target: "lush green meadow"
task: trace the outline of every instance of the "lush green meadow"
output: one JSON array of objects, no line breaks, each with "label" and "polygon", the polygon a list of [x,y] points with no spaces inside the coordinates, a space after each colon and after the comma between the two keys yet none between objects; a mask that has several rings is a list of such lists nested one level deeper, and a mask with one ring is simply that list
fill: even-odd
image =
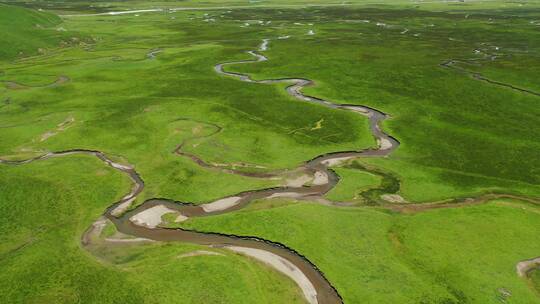
[{"label": "lush green meadow", "polygon": [[[498,79],[492,71],[499,67],[499,74],[511,74],[503,65],[515,66],[514,78],[524,79],[518,85],[536,82],[539,70],[531,67],[529,60],[538,61],[540,39],[536,26],[531,25],[531,10],[511,10],[512,18],[505,15],[489,15],[461,12],[390,11],[378,9],[354,10],[339,7],[303,14],[297,21],[314,25],[294,26],[296,35],[312,28],[316,34],[293,39],[276,41],[269,53],[271,61],[256,65],[248,65],[235,69],[257,75],[261,78],[290,75],[301,69],[303,75],[320,84],[307,90],[311,94],[344,103],[365,104],[382,110],[394,117],[386,124],[388,132],[399,139],[402,145],[388,160],[375,159],[368,162],[394,171],[401,176],[405,186],[402,193],[414,200],[426,201],[485,191],[513,192],[538,196],[540,158],[538,153],[531,152],[538,149],[539,142],[528,139],[540,137],[538,133],[538,97],[513,91],[473,80],[469,75],[443,68],[439,64],[451,58],[478,59],[475,69],[481,72],[485,66],[489,76]],[[498,53],[503,54],[493,62],[484,56]],[[498,80],[511,82],[510,76]],[[526,51],[528,61],[521,58]]]},{"label": "lush green meadow", "polygon": [[[378,204],[382,194],[399,194],[409,202],[426,202],[504,192],[533,199],[540,197],[540,97],[472,78],[469,72],[534,92],[540,92],[540,5],[530,2],[413,3],[405,1],[350,1],[350,5],[332,5],[342,1],[204,1],[175,2],[11,2],[0,9],[0,158],[20,159],[53,151],[76,149],[100,150],[119,162],[133,165],[146,184],[136,204],[154,196],[199,204],[243,191],[278,186],[281,180],[245,177],[205,168],[172,151],[183,142],[182,150],[213,164],[260,172],[294,168],[315,156],[329,152],[358,150],[376,146],[365,116],[298,101],[285,93],[284,86],[247,83],[216,74],[214,64],[252,58],[246,51],[257,49],[263,38],[271,38],[266,62],[229,66],[225,69],[249,74],[256,79],[299,77],[313,79],[317,85],[305,89],[305,93],[341,103],[366,105],[390,114],[382,128],[402,143],[389,157],[363,159],[334,168],[341,182],[325,196],[332,200],[360,203],[354,207],[335,207],[285,200],[258,201],[240,212],[186,221],[182,228],[256,236],[283,243],[309,258],[320,269],[348,303],[540,303],[540,274],[533,270],[529,281],[516,276],[515,263],[540,255],[540,212],[537,206],[520,201],[499,200],[476,206],[401,214],[378,207],[361,207],[362,203]],[[182,244],[120,245],[94,253],[80,247],[81,234],[112,203],[130,190],[129,180],[92,157],[70,156],[15,166],[0,164],[0,292],[1,303],[299,303],[304,300],[292,282],[266,266],[224,250],[209,249],[223,255],[181,256],[203,247]],[[158,7],[204,7],[227,6],[221,9],[167,11],[110,16],[62,17],[55,16]],[[440,65],[449,59],[459,60],[454,69]]]},{"label": "lush green meadow", "polygon": [[3,46],[0,49],[0,59],[2,60],[25,56],[34,55],[44,51],[47,48],[56,47],[63,39],[68,37],[64,32],[60,30],[62,21],[60,17],[50,13],[38,12],[17,7],[9,6],[0,3],[0,27],[2,30],[2,34],[0,38],[0,44]]},{"label": "lush green meadow", "polygon": [[272,208],[263,208],[254,206],[253,210],[246,209],[237,213],[190,220],[182,226],[200,230],[239,234],[254,234],[269,239],[277,239],[303,253],[320,268],[340,291],[346,303],[356,303],[362,301],[369,303],[498,303],[507,289],[512,295],[504,300],[508,303],[538,303],[539,299],[525,281],[516,274],[515,263],[525,257],[538,255],[540,248],[537,232],[540,227],[540,215],[538,207],[500,201],[496,201],[485,205],[461,208],[436,210],[410,215],[393,214],[386,211],[353,207],[340,209],[308,203],[295,203]]},{"label": "lush green meadow", "polygon": [[223,256],[202,256],[181,258],[181,254],[201,248],[180,244],[116,245],[100,254],[99,259],[82,248],[80,242],[82,234],[107,206],[124,194],[129,187],[128,180],[94,158],[80,156],[58,159],[53,159],[18,167],[4,167],[0,172],[0,207],[4,210],[0,224],[0,280],[4,283],[0,285],[1,303],[204,303],[273,303],[285,301],[301,302],[297,289],[280,275],[244,258],[222,251]]},{"label": "lush green meadow", "polygon": [[360,199],[360,193],[361,193],[373,187],[379,186],[381,182],[381,177],[365,171],[349,168],[338,167],[334,169],[341,179],[337,186],[328,193],[327,197],[332,200],[339,201],[348,201]]}]

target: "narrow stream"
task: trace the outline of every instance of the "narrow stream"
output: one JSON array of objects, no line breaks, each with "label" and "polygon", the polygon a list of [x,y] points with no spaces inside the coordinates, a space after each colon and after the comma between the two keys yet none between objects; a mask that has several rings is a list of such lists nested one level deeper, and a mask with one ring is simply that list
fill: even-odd
[{"label": "narrow stream", "polygon": [[[377,148],[358,151],[347,151],[324,154],[308,161],[303,165],[306,171],[325,176],[322,183],[317,184],[307,187],[282,187],[244,192],[228,198],[231,202],[222,207],[209,208],[213,203],[200,205],[182,204],[166,200],[150,200],[133,210],[118,218],[114,216],[117,206],[111,207],[106,215],[116,226],[119,231],[133,236],[162,241],[178,241],[225,248],[232,246],[262,250],[275,254],[296,266],[308,280],[316,292],[310,292],[310,286],[300,286],[309,303],[343,303],[337,291],[313,263],[295,251],[281,244],[254,237],[248,237],[199,232],[180,229],[150,228],[135,224],[130,219],[135,215],[150,208],[161,205],[178,212],[187,218],[227,213],[241,209],[254,200],[258,199],[275,197],[306,198],[314,198],[321,197],[335,186],[340,178],[328,167],[353,158],[375,156],[386,156],[399,146],[398,141],[383,132],[380,127],[380,122],[387,118],[386,114],[371,108],[363,106],[344,104],[338,105],[326,100],[302,94],[302,88],[315,84],[311,80],[299,78],[272,79],[256,81],[252,79],[247,75],[224,71],[224,66],[267,61],[266,57],[254,51],[248,51],[256,59],[223,63],[215,65],[215,71],[221,75],[233,77],[246,82],[265,84],[286,83],[290,85],[285,89],[292,96],[302,101],[314,103],[331,108],[354,112],[369,118],[370,129],[378,144]],[[269,39],[264,39],[258,51],[264,51],[268,49]],[[303,284],[295,280],[298,285]]]}]

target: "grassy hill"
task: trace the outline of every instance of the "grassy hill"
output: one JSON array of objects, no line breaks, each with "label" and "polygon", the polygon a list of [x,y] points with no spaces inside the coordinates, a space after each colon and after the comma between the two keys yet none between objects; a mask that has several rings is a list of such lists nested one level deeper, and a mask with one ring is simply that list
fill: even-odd
[{"label": "grassy hill", "polygon": [[0,4],[0,31],[2,34],[0,37],[0,45],[3,45],[0,49],[0,60],[12,59],[19,56],[38,54],[40,48],[44,49],[58,45],[61,40],[67,36],[66,32],[57,30],[57,26],[63,21],[58,16],[48,13],[17,7]]}]

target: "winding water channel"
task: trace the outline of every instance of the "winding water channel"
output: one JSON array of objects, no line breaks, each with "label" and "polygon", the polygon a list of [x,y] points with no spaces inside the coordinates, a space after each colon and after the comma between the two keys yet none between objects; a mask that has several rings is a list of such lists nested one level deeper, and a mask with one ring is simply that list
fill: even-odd
[{"label": "winding water channel", "polygon": [[[521,88],[511,84],[502,82],[501,81],[493,80],[484,76],[478,72],[471,71],[459,66],[459,64],[471,64],[471,62],[479,61],[476,59],[468,59],[462,60],[454,59],[450,59],[440,64],[443,68],[453,69],[460,72],[470,75],[473,79],[485,82],[494,85],[502,87],[523,93],[525,93],[540,97],[540,93],[534,91],[530,89]],[[497,58],[497,56],[490,56],[488,60],[493,60]]]},{"label": "winding water channel", "polygon": [[[318,156],[305,162],[299,169],[311,175],[313,181],[310,185],[287,186],[244,192],[201,205],[188,204],[162,199],[149,199],[133,210],[127,211],[137,196],[144,188],[144,182],[133,167],[119,164],[110,159],[103,152],[88,150],[73,150],[50,153],[26,160],[0,160],[0,163],[19,165],[39,160],[76,154],[83,154],[96,157],[108,165],[126,174],[132,180],[132,189],[119,201],[110,206],[103,215],[114,224],[119,232],[136,237],[159,241],[178,241],[228,249],[261,261],[288,276],[300,287],[307,302],[325,304],[343,303],[342,299],[337,291],[318,268],[304,256],[283,244],[255,237],[201,232],[176,228],[163,228],[156,225],[148,225],[132,220],[138,215],[157,207],[174,211],[180,214],[184,220],[191,217],[210,216],[240,210],[255,199],[282,197],[313,200],[320,199],[337,184],[339,178],[329,167],[353,158],[364,157],[381,157],[389,154],[398,147],[399,142],[381,130],[380,123],[389,116],[370,107],[348,104],[338,104],[302,93],[303,88],[314,84],[312,80],[300,78],[269,79],[256,81],[247,75],[224,71],[225,66],[266,61],[267,58],[259,53],[268,49],[269,40],[265,39],[257,51],[247,52],[255,59],[217,64],[214,68],[216,72],[227,77],[233,77],[242,81],[263,84],[285,83],[290,85],[286,88],[288,94],[301,101],[315,103],[329,108],[352,112],[368,117],[371,132],[378,144],[376,148],[354,151],[334,152]],[[180,155],[189,157],[204,168],[213,166],[192,155],[181,152],[181,145],[174,151]],[[83,235],[83,245],[88,239]],[[231,171],[228,173],[241,174],[241,172]],[[272,176],[261,174],[261,178]],[[94,224],[87,232],[92,231]]]},{"label": "winding water channel", "polygon": [[[79,154],[96,157],[107,165],[127,175],[132,180],[132,188],[124,197],[107,208],[103,216],[96,220],[82,236],[81,241],[86,246],[90,244],[93,235],[98,235],[108,220],[114,224],[119,232],[136,238],[130,239],[117,239],[113,241],[133,242],[153,240],[158,241],[176,241],[227,249],[260,261],[286,275],[298,285],[309,304],[326,304],[343,303],[341,296],[316,266],[301,254],[283,244],[251,236],[242,236],[189,230],[178,228],[164,228],[159,226],[162,215],[171,211],[179,214],[177,220],[183,221],[193,217],[210,216],[239,210],[255,200],[259,199],[281,197],[321,202],[326,204],[341,205],[327,200],[324,195],[338,183],[339,177],[329,168],[351,159],[361,157],[383,157],[388,155],[399,146],[399,142],[381,130],[380,123],[389,117],[384,113],[370,107],[348,104],[338,104],[302,93],[303,88],[314,84],[312,80],[301,78],[290,78],[259,80],[254,80],[248,75],[224,71],[226,66],[259,62],[269,60],[259,52],[267,51],[270,40],[264,39],[257,51],[247,51],[254,59],[217,64],[214,68],[217,73],[227,77],[233,77],[241,81],[269,85],[279,83],[287,83],[286,91],[289,95],[301,101],[315,103],[332,109],[349,111],[368,117],[370,130],[377,143],[377,147],[363,150],[334,152],[321,155],[307,161],[295,170],[304,174],[299,183],[289,183],[285,186],[244,192],[222,198],[210,203],[197,205],[164,199],[150,199],[134,209],[128,211],[133,202],[144,189],[144,181],[132,166],[120,164],[114,161],[101,151],[78,149],[54,152],[23,160],[6,160],[0,159],[0,163],[11,165],[21,165],[36,161]],[[438,208],[454,208],[467,205],[483,203],[496,198],[516,198],[538,204],[538,200],[505,194],[485,194],[478,197],[444,202],[413,204],[393,204],[388,208],[405,213]],[[286,173],[278,171],[274,172],[246,172],[241,170],[225,168],[221,165],[206,162],[197,156],[183,151],[182,148],[189,138],[178,145],[173,152],[180,156],[189,158],[203,168],[219,170],[226,173],[259,178],[269,178],[284,177]],[[519,276],[526,276],[529,271],[539,265],[540,257],[522,261],[515,266]],[[152,60],[161,50],[157,49],[151,51],[147,57]],[[221,131],[221,127],[207,122],[217,130],[208,136],[213,136]],[[441,64],[445,67],[454,68],[454,60]],[[523,92],[524,89],[512,88]],[[70,79],[65,77],[59,79]]]}]

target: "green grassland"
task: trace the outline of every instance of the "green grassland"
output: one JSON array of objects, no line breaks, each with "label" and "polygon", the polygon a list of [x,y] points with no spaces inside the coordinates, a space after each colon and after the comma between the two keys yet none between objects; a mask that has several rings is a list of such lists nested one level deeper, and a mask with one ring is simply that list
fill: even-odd
[{"label": "green grassland", "polygon": [[204,256],[179,258],[180,254],[200,248],[183,244],[117,245],[100,254],[100,260],[80,247],[80,239],[83,232],[114,200],[120,198],[129,187],[128,180],[94,158],[79,156],[45,161],[17,167],[3,167],[0,171],[0,207],[4,210],[0,224],[0,279],[2,283],[0,289],[2,303],[237,303],[252,303],[301,302],[299,291],[280,275],[244,258],[223,251],[224,256]]},{"label": "green grassland", "polygon": [[[538,196],[539,169],[540,160],[537,153],[530,152],[539,148],[538,142],[529,142],[529,138],[537,138],[538,112],[538,96],[532,96],[473,80],[467,75],[440,67],[439,63],[452,58],[483,58],[473,52],[477,48],[489,53],[497,47],[508,56],[500,59],[480,61],[478,69],[485,66],[490,70],[500,67],[500,74],[512,74],[501,68],[505,65],[515,66],[513,77],[523,79],[523,84],[531,83],[539,77],[537,69],[527,69],[530,63],[513,54],[526,50],[529,60],[538,60],[540,39],[535,26],[531,26],[528,13],[511,17],[506,16],[480,15],[415,11],[387,11],[378,9],[354,10],[339,7],[303,15],[294,21],[315,24],[311,27],[290,25],[298,31],[312,28],[316,34],[295,39],[276,41],[269,53],[271,61],[256,65],[243,66],[234,70],[252,73],[262,78],[289,75],[301,70],[303,75],[315,81],[320,85],[306,89],[309,94],[346,103],[367,104],[390,114],[394,118],[388,122],[386,129],[403,144],[388,160],[375,159],[369,161],[399,173],[405,183],[413,182],[416,187],[427,189],[427,192],[404,189],[404,195],[414,200],[432,200],[481,191],[508,191]],[[352,22],[359,19],[372,21],[370,23]],[[511,18],[511,27],[497,25],[508,22]],[[452,191],[438,190],[439,186]],[[510,76],[501,79],[511,81]],[[377,22],[387,26],[376,26]],[[280,15],[285,19],[293,17]]]},{"label": "green grassland", "polygon": [[12,6],[8,6],[0,3],[0,30],[2,34],[0,38],[0,44],[3,46],[0,49],[0,60],[11,59],[23,56],[35,55],[49,47],[58,47],[62,41],[65,45],[69,43],[67,33],[63,32],[60,26],[62,20],[54,14],[34,11]]},{"label": "green grassland", "polygon": [[368,189],[380,185],[381,181],[381,177],[365,171],[349,168],[337,167],[339,168],[335,168],[335,172],[339,175],[341,179],[337,186],[328,193],[327,197],[332,200],[339,201],[346,201],[359,199],[359,194]]},{"label": "green grassland", "polygon": [[534,270],[530,275],[532,282],[533,288],[535,288],[537,293],[539,293],[540,295],[540,271],[536,270]]},{"label": "green grassland", "polygon": [[339,209],[307,203],[290,204],[270,209],[260,208],[248,209],[232,214],[223,215],[213,218],[199,218],[188,221],[182,226],[204,231],[216,231],[238,234],[254,234],[270,239],[278,239],[302,252],[322,270],[341,293],[346,303],[357,303],[363,301],[367,303],[500,303],[502,290],[508,290],[513,296],[503,299],[508,303],[539,303],[534,291],[515,272],[516,261],[538,254],[539,246],[537,232],[540,227],[538,207],[522,205],[505,201],[498,201],[480,206],[429,211],[413,215],[401,215],[370,209],[349,208]]},{"label": "green grassland", "polygon": [[[220,10],[205,17],[202,12],[180,12],[174,14],[148,14],[137,16],[66,18],[65,27],[76,32],[82,32],[100,42],[87,51],[82,47],[69,49],[43,59],[45,64],[38,66],[21,64],[4,69],[3,79],[31,84],[52,82],[57,75],[68,75],[72,82],[47,90],[5,90],[4,97],[17,101],[1,112],[9,126],[31,117],[46,123],[45,115],[76,108],[75,119],[82,120],[63,134],[34,145],[36,149],[68,149],[77,138],[77,147],[90,147],[120,155],[139,166],[147,166],[148,155],[163,155],[163,162],[153,159],[155,166],[173,168],[166,163],[182,161],[169,153],[180,136],[168,139],[175,119],[190,119],[219,125],[225,129],[219,135],[201,140],[195,148],[187,148],[204,159],[218,163],[248,162],[272,168],[290,167],[323,152],[371,146],[365,120],[354,115],[294,101],[276,86],[263,86],[243,83],[216,75],[211,68],[214,63],[250,57],[242,51],[256,47],[260,38],[294,35],[291,39],[272,41],[268,62],[229,68],[252,73],[258,78],[298,75],[314,79],[318,85],[306,90],[311,94],[342,102],[366,104],[388,112],[393,117],[385,128],[403,144],[388,160],[369,160],[375,164],[401,174],[404,184],[403,195],[413,200],[423,201],[475,194],[484,191],[497,191],[539,196],[537,141],[527,141],[536,137],[537,111],[537,98],[473,80],[468,76],[438,66],[445,59],[474,57],[473,51],[488,42],[511,55],[495,61],[519,66],[523,55],[515,59],[513,49],[529,44],[529,60],[535,60],[537,35],[529,24],[530,14],[519,15],[510,30],[491,29],[486,15],[464,18],[465,13],[451,13],[340,8],[289,10],[280,14],[270,9],[236,10],[215,22],[204,22],[206,18],[219,16]],[[42,129],[33,124],[11,128],[1,153],[8,154],[25,147]],[[272,19],[275,25],[240,28],[240,21],[248,18],[259,20]],[[145,60],[146,53],[152,48],[165,48],[155,60]],[[521,68],[526,83],[534,82],[534,69]],[[409,181],[419,188],[434,189],[422,192],[406,185]],[[156,174],[154,168],[142,169],[144,174]],[[308,28],[314,28],[316,35],[306,36]],[[64,119],[49,120],[48,125],[57,124]],[[322,119],[322,129],[311,130]],[[489,99],[489,110],[480,106]],[[377,22],[387,24],[389,28],[373,25]],[[184,194],[180,192],[165,192],[170,196]],[[35,108],[36,100],[47,107]],[[427,49],[431,50],[429,56],[419,55]],[[490,62],[481,62],[493,70]],[[350,21],[372,20],[367,23]]]},{"label": "green grassland", "polygon": [[[24,150],[64,150],[77,147],[100,150],[113,155],[120,155],[136,166],[148,185],[149,196],[176,197],[195,202],[205,201],[238,191],[274,185],[265,181],[252,180],[200,170],[190,161],[173,154],[172,150],[184,139],[193,137],[191,128],[181,128],[185,120],[216,124],[224,129],[220,134],[198,140],[196,147],[186,146],[187,151],[195,154],[210,162],[221,163],[245,162],[264,166],[269,169],[294,167],[303,161],[328,151],[347,150],[375,145],[368,132],[367,120],[343,111],[332,111],[313,105],[297,102],[285,94],[281,88],[270,86],[248,85],[216,75],[211,66],[220,62],[245,57],[243,51],[257,45],[260,40],[248,31],[238,33],[236,23],[214,32],[202,31],[198,34],[184,34],[178,29],[191,26],[193,33],[201,24],[189,24],[185,13],[181,24],[164,24],[170,17],[166,15],[145,15],[135,21],[133,17],[121,17],[112,24],[105,19],[102,29],[90,28],[88,34],[100,42],[92,50],[86,51],[81,47],[67,49],[46,59],[41,66],[19,64],[5,69],[4,80],[22,82],[32,75],[69,75],[71,81],[61,86],[47,89],[17,90],[5,90],[4,96],[12,101],[0,114],[5,125],[10,127],[0,146],[1,154],[12,154]],[[39,136],[71,115],[75,120],[73,126],[56,136],[41,142]],[[86,19],[74,19],[64,25],[78,32],[97,22]],[[219,36],[222,40],[232,34],[240,43],[232,39],[224,46],[208,41]],[[165,48],[154,60],[147,60],[146,54],[152,48]],[[328,122],[319,130],[310,130],[321,119]],[[124,44],[126,39],[140,43]],[[201,187],[206,191],[198,191],[193,187]],[[29,121],[38,121],[39,127]]]},{"label": "green grassland", "polygon": [[[214,164],[245,163],[262,167],[259,171],[293,168],[322,153],[363,149],[375,146],[366,117],[298,101],[285,93],[284,86],[247,83],[215,74],[214,64],[252,58],[244,51],[256,49],[263,38],[271,38],[267,62],[230,66],[226,70],[249,73],[256,79],[295,77],[311,78],[317,84],[304,92],[340,103],[368,105],[391,115],[382,127],[402,143],[390,157],[362,159],[334,169],[341,178],[338,186],[326,195],[332,200],[361,202],[364,194],[376,203],[381,193],[398,193],[411,202],[423,202],[495,193],[540,197],[540,110],[539,97],[473,79],[470,74],[440,66],[446,59],[475,60],[460,67],[498,81],[539,92],[540,64],[540,6],[531,2],[424,3],[351,1],[354,5],[303,8],[289,4],[331,4],[337,1],[211,1],[153,2],[25,2],[26,7],[46,9],[61,14],[79,14],[149,7],[252,5],[260,8],[145,13],[117,16],[58,17],[50,13],[0,4],[0,27],[2,31],[0,55],[0,157],[20,158],[75,148],[100,150],[120,162],[134,165],[146,184],[137,204],[148,198],[163,197],[185,202],[202,203],[242,191],[277,186],[280,181],[245,177],[203,168],[172,151],[184,141],[183,150]],[[405,215],[371,207],[338,208],[283,200],[256,202],[244,210],[230,214],[189,220],[183,227],[209,231],[257,236],[283,243],[306,256],[322,270],[347,303],[540,303],[538,271],[533,271],[529,282],[515,274],[516,262],[540,255],[538,206],[500,199],[483,205]],[[177,257],[201,247],[179,244],[122,245],[96,254],[81,248],[80,235],[114,201],[126,193],[130,187],[127,179],[90,157],[64,157],[15,167],[0,165],[0,280],[0,303],[291,303],[303,301],[293,283],[261,264],[244,257],[218,250],[224,256]],[[153,59],[147,53],[159,49]]]}]

